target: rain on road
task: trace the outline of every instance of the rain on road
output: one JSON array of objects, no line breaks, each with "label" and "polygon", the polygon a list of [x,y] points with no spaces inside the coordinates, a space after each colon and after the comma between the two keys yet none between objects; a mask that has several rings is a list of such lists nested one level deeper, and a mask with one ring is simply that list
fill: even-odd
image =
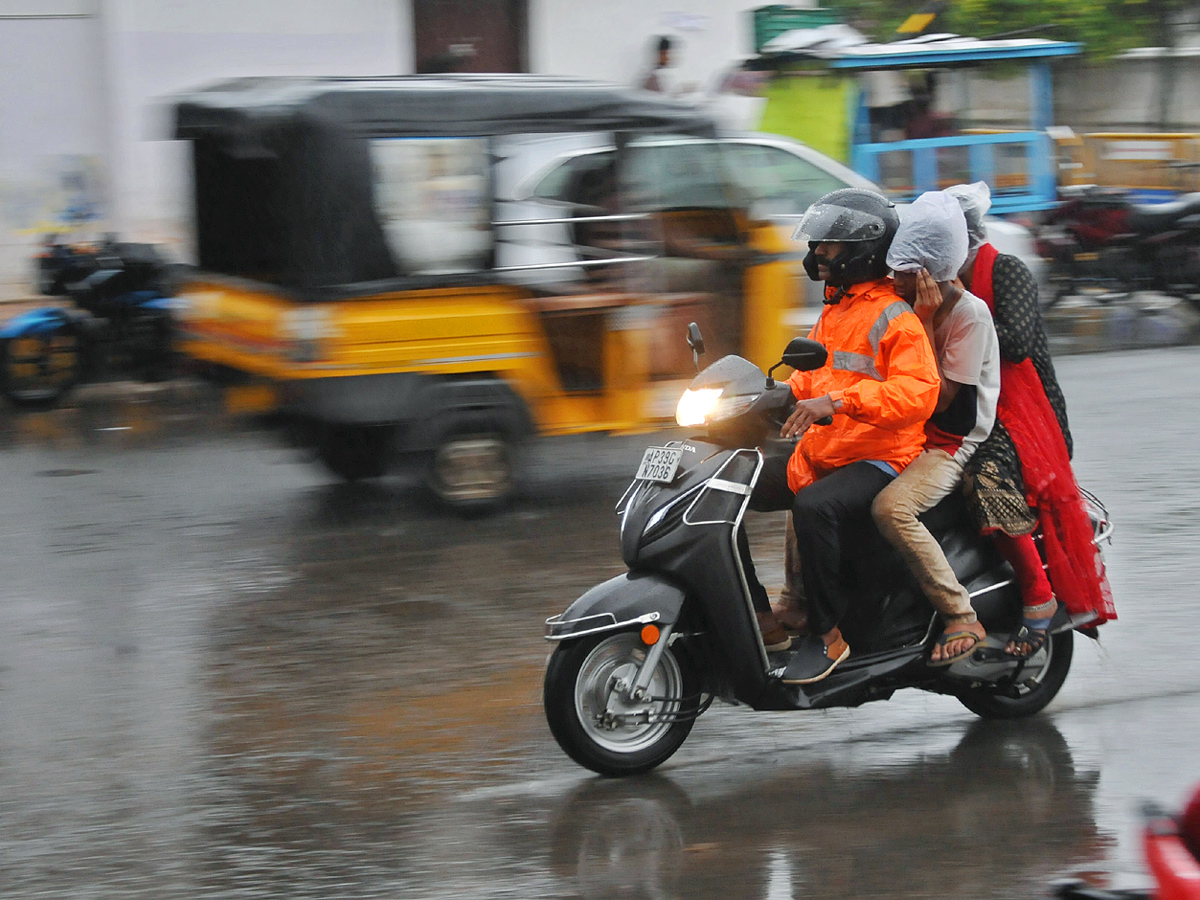
[{"label": "rain on road", "polygon": [[[621,570],[612,506],[646,441],[623,439],[546,442],[533,498],[494,518],[468,522],[425,508],[402,482],[339,486],[260,430],[232,428],[187,398],[151,415],[144,406],[0,419],[3,587],[0,597],[0,892],[7,897],[117,898],[740,897],[1043,897],[1050,878],[1083,874],[1112,883],[1138,878],[1137,803],[1178,804],[1200,776],[1200,661],[1197,657],[1200,509],[1198,348],[1066,357],[1058,362],[1075,432],[1079,481],[1104,499],[1118,526],[1108,563],[1121,620],[1104,628],[1100,645],[1079,639],[1068,685],[1043,716],[1007,727],[979,721],[952,699],[909,692],[854,710],[762,714],[718,704],[701,718],[685,746],[652,778],[599,780],[570,762],[556,747],[541,716],[542,621],[591,585]],[[751,527],[764,576],[781,565],[779,518],[757,517]]]}]

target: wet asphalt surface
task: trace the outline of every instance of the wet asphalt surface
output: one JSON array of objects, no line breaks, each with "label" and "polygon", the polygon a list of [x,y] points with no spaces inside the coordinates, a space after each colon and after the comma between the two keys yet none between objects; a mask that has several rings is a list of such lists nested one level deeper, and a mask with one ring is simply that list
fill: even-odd
[{"label": "wet asphalt surface", "polygon": [[[1077,639],[1074,669],[1058,699],[1038,718],[1006,726],[982,722],[952,699],[909,692],[855,710],[764,714],[718,704],[701,718],[683,748],[653,776],[614,782],[590,776],[555,746],[541,712],[542,622],[591,585],[621,571],[612,507],[649,438],[555,440],[541,445],[531,496],[497,517],[469,522],[431,509],[402,478],[356,486],[337,485],[262,428],[223,421],[203,391],[171,385],[109,403],[103,387],[86,390],[79,408],[0,418],[0,573],[0,895],[23,898],[662,898],[1041,897],[1059,876],[1127,886],[1141,879],[1137,807],[1145,799],[1176,807],[1200,778],[1200,602],[1200,392],[1195,388],[1200,348],[1069,356],[1058,361],[1076,438],[1078,480],[1104,499],[1118,527],[1107,561],[1121,620],[1104,627],[1100,644]],[[759,516],[751,524],[762,575],[781,577],[780,518]]]}]

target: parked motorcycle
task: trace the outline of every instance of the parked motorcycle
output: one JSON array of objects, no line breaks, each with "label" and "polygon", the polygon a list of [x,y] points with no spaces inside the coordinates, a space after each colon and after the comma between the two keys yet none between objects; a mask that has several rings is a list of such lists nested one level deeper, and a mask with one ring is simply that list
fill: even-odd
[{"label": "parked motorcycle", "polygon": [[[1074,629],[1087,629],[1092,619],[1072,619],[1060,605],[1044,648],[1021,661],[1001,653],[1010,635],[1020,624],[1022,602],[1012,571],[970,521],[960,494],[951,496],[924,517],[969,595],[989,637],[968,657],[946,667],[929,667],[928,655],[940,631],[939,620],[903,562],[868,521],[863,523],[844,577],[854,596],[850,612],[838,625],[854,653],[825,680],[806,685],[787,685],[780,680],[793,651],[767,653],[758,628],[736,536],[764,463],[763,445],[795,406],[791,389],[739,356],[726,356],[698,374],[678,404],[677,421],[704,426],[704,434],[649,448],[618,506],[622,554],[629,571],[593,588],[546,623],[546,637],[556,644],[544,680],[544,707],[549,727],[562,749],[579,764],[611,777],[646,772],[675,753],[715,697],[761,710],[810,710],[887,699],[896,689],[912,687],[955,696],[970,710],[986,718],[1013,719],[1037,713],[1059,692],[1071,665]],[[810,371],[824,365],[827,350],[818,342],[796,337],[777,364]],[[1112,530],[1102,505],[1090,497],[1096,540],[1108,539]],[[694,324],[688,337],[697,359],[704,345]]]},{"label": "parked motorcycle", "polygon": [[1160,204],[1140,204],[1133,202],[1126,190],[1088,186],[1062,189],[1062,203],[1049,213],[1038,233],[1037,248],[1047,264],[1046,278],[1049,289],[1042,301],[1046,308],[1089,287],[1099,289],[1097,300],[1106,301],[1140,291],[1154,291],[1184,299],[1200,309],[1200,193],[1186,194],[1173,201]]},{"label": "parked motorcycle", "polygon": [[39,308],[17,316],[0,326],[0,392],[16,407],[40,410],[54,406],[78,383],[97,380],[109,374],[131,375],[147,380],[160,380],[168,375],[171,367],[171,321],[166,262],[152,245],[105,241],[97,245],[72,245],[49,235],[38,259],[38,288],[45,295],[68,297],[72,305]]}]

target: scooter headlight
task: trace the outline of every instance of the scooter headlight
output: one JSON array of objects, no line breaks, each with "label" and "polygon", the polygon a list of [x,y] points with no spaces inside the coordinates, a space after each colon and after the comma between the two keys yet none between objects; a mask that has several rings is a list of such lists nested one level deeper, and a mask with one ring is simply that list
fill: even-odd
[{"label": "scooter headlight", "polygon": [[676,419],[679,426],[697,426],[705,424],[709,416],[716,408],[723,392],[723,388],[705,388],[695,390],[689,389],[684,392],[677,406]]}]

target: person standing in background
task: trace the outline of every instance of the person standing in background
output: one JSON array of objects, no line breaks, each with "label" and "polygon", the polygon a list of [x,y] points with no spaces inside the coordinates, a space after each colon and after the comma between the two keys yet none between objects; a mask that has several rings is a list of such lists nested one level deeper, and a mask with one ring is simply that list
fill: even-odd
[{"label": "person standing in background", "polygon": [[671,93],[671,74],[670,70],[672,49],[672,43],[670,37],[660,36],[657,40],[653,67],[642,79],[639,86],[644,90],[665,93]]}]

